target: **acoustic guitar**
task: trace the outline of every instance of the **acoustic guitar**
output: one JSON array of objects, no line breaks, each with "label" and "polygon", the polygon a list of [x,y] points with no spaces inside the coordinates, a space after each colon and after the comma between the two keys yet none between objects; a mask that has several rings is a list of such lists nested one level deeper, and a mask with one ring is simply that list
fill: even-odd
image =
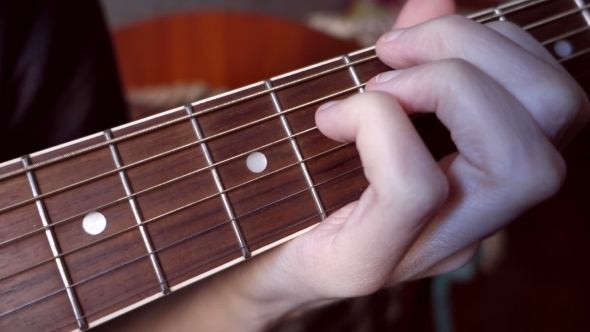
[{"label": "acoustic guitar", "polygon": [[[308,231],[340,207],[359,198],[367,184],[354,144],[337,143],[322,136],[314,125],[315,108],[326,101],[362,92],[365,82],[380,72],[390,70],[376,58],[374,48],[368,48],[241,88],[219,96],[181,107],[65,144],[0,164],[0,331],[67,331],[86,330],[266,251]],[[513,21],[538,38],[587,90],[590,85],[590,6],[579,0],[519,0],[469,16],[473,20],[483,23],[499,20]],[[411,119],[436,158],[441,157],[455,149],[446,130],[433,116],[419,115]]]}]

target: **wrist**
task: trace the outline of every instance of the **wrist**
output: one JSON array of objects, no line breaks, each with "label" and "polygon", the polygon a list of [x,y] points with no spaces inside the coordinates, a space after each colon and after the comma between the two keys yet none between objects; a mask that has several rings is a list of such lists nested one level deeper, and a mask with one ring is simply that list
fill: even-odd
[{"label": "wrist", "polygon": [[244,331],[260,331],[289,313],[310,303],[314,302],[310,292],[303,291],[302,282],[293,275],[285,271],[285,266],[281,263],[280,256],[284,246],[253,258],[247,262],[234,267],[222,273],[211,280],[211,287],[214,293],[221,297],[221,302],[226,304],[223,310],[234,327]]}]

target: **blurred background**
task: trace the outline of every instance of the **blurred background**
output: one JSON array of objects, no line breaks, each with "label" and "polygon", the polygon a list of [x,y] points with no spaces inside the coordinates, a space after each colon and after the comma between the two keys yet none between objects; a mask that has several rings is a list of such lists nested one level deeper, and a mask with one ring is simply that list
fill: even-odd
[{"label": "blurred background", "polygon": [[[244,0],[101,0],[112,35],[119,66],[133,119],[139,118],[333,57],[373,44],[381,33],[389,29],[403,1],[388,0],[302,0],[296,1]],[[590,331],[587,299],[590,294],[588,261],[590,234],[590,177],[586,174],[590,160],[587,131],[566,153],[570,176],[561,194],[525,215],[502,232],[485,241],[478,256],[471,264],[452,274],[405,284],[366,297],[348,300],[304,313],[295,313],[273,328],[274,331]],[[465,14],[494,5],[497,1],[459,1],[459,11]]]}]

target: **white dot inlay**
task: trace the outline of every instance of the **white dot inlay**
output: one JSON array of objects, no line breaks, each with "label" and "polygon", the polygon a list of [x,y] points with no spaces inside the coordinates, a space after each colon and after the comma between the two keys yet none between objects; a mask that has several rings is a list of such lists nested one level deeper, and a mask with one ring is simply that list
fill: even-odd
[{"label": "white dot inlay", "polygon": [[106,226],[106,218],[101,213],[97,212],[91,212],[84,217],[82,225],[84,230],[91,235],[97,235],[101,233],[105,230]]},{"label": "white dot inlay", "polygon": [[264,154],[263,154],[259,152],[255,152],[250,154],[247,158],[246,163],[249,170],[254,173],[259,173],[265,170],[267,166],[267,160]]},{"label": "white dot inlay", "polygon": [[569,56],[573,54],[574,48],[572,44],[572,43],[567,40],[558,40],[554,45],[554,50],[557,55],[562,58]]}]

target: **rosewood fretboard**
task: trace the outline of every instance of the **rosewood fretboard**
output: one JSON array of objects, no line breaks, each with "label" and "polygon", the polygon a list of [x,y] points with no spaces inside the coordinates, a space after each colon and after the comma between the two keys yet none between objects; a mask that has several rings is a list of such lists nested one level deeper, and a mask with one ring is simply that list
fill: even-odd
[{"label": "rosewood fretboard", "polygon": [[[305,231],[342,206],[359,198],[367,184],[354,144],[343,144],[326,139],[315,129],[314,111],[322,102],[359,92],[363,83],[388,68],[375,58],[373,49],[366,49],[186,107],[180,108],[0,165],[0,331],[69,331],[91,327],[275,246]],[[484,22],[506,19],[525,27],[549,49],[583,85],[588,85],[590,71],[588,47],[590,15],[583,1],[563,0],[559,1],[520,1],[474,15],[474,19]],[[412,120],[437,159],[454,149],[446,131],[432,116],[417,116]],[[246,165],[246,159],[253,151],[264,154],[268,164],[261,173],[253,173]],[[560,57],[554,50],[556,42],[570,46],[573,51]],[[84,230],[84,219],[96,228]],[[101,217],[107,227],[101,230]]]}]

